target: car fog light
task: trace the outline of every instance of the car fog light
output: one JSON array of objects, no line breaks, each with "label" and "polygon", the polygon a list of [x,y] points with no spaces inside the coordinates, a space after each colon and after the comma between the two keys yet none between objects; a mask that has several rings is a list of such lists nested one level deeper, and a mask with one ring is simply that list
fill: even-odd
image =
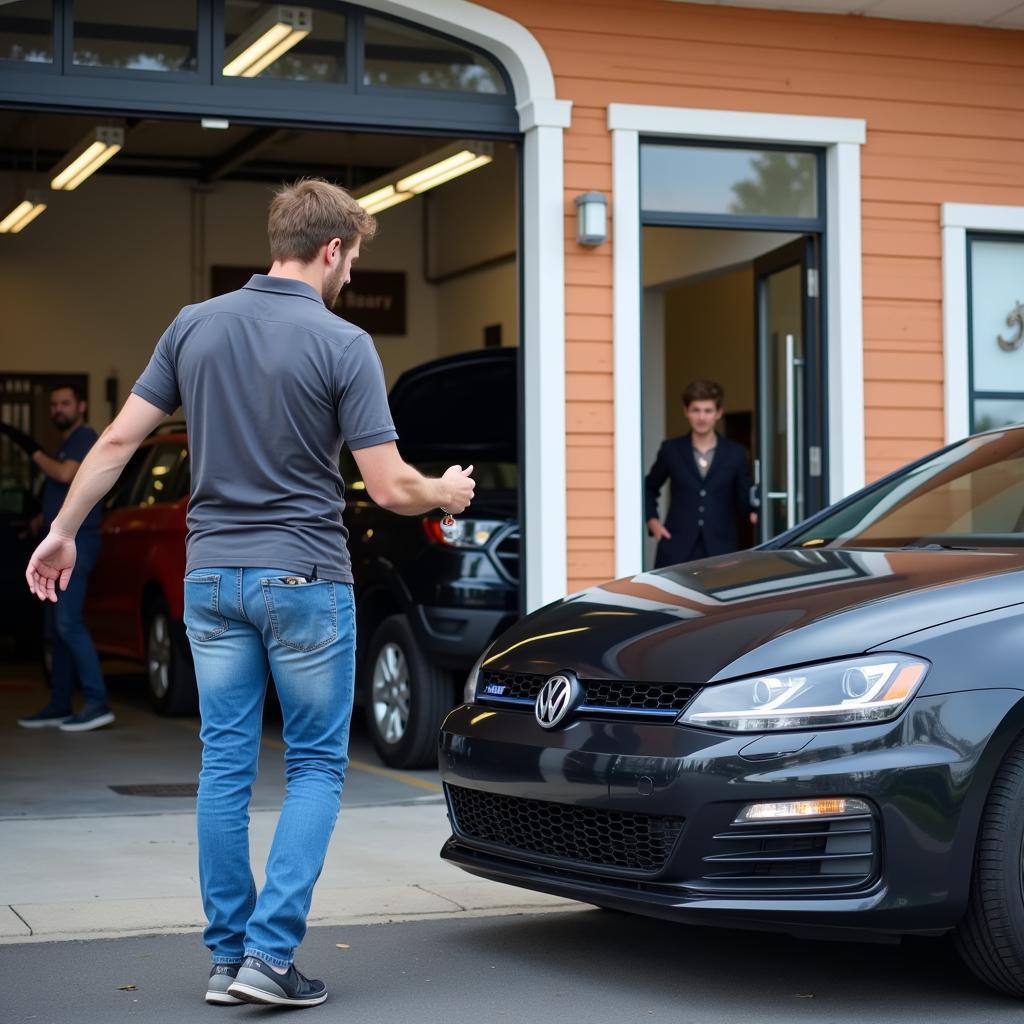
[{"label": "car fog light", "polygon": [[761,802],[746,805],[735,818],[735,823],[745,823],[789,819],[799,819],[870,814],[870,808],[865,801],[854,798],[820,798],[807,800],[776,802]]}]

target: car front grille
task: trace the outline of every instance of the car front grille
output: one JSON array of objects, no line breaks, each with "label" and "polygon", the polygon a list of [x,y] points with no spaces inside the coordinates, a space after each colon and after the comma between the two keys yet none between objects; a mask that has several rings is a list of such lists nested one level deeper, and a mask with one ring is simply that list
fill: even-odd
[{"label": "car front grille", "polygon": [[[634,683],[609,680],[582,680],[587,693],[580,712],[636,714],[675,719],[700,688],[689,684]],[[482,702],[532,704],[549,675],[500,673],[484,671],[481,676],[476,698]]]},{"label": "car front grille", "polygon": [[727,831],[714,835],[714,851],[703,857],[704,875],[694,886],[707,892],[760,894],[837,891],[861,888],[874,879],[879,867],[878,827],[874,815],[869,814],[811,821],[733,824]]},{"label": "car front grille", "polygon": [[510,583],[518,584],[520,577],[521,535],[518,527],[514,527],[499,538],[493,550],[493,555],[497,561],[498,567],[502,574]]},{"label": "car front grille", "polygon": [[682,830],[685,819],[624,812],[514,797],[449,785],[446,789],[456,831],[466,838],[534,856],[636,873],[653,874],[662,870]]}]

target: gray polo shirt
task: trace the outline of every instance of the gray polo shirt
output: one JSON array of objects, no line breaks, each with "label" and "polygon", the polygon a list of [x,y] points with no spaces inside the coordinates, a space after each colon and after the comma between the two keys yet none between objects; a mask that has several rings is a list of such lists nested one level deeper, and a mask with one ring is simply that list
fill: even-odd
[{"label": "gray polo shirt", "polygon": [[273,567],[304,575],[344,582],[353,581],[343,521],[344,485],[338,466],[342,442],[355,450],[398,439],[388,405],[383,369],[371,339],[364,331],[331,313],[312,286],[286,278],[255,274],[244,288],[183,309],[159,341],[150,362],[131,391],[169,414],[182,405],[188,428],[191,465],[191,496],[188,509],[187,570],[215,567]]}]

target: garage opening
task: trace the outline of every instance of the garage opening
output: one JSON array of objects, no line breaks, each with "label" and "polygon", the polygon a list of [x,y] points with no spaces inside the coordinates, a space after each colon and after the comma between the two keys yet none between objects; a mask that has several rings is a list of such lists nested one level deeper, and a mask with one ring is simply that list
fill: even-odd
[{"label": "garage opening", "polygon": [[[255,3],[197,4],[195,22],[181,15],[190,5],[149,4],[134,26],[117,25],[112,5],[95,1],[53,21],[42,3],[7,3],[0,18],[0,78],[38,86],[32,101],[0,108],[0,219],[28,197],[45,208],[16,230],[0,231],[0,293],[6,311],[0,369],[0,416],[55,450],[60,440],[48,418],[49,386],[73,378],[86,387],[91,424],[100,429],[119,407],[164,329],[181,306],[240,286],[267,267],[266,208],[275,185],[307,175],[323,176],[349,187],[380,220],[378,237],[364,252],[334,311],[372,333],[383,362],[405,456],[431,474],[453,462],[477,464],[478,499],[453,539],[441,535],[434,517],[401,521],[370,504],[350,462],[343,467],[348,488],[346,517],[357,583],[362,691],[372,738],[385,760],[402,767],[428,759],[438,718],[455,700],[469,668],[492,637],[517,617],[521,606],[520,553],[524,467],[520,464],[519,149],[511,90],[500,67],[486,55],[436,33],[332,1],[293,8]],[[142,664],[155,708],[166,714],[194,714],[195,700],[181,618],[185,507],[189,485],[187,437],[182,424],[169,423],[144,446],[105,505],[103,553],[91,580],[87,618],[102,654]],[[22,609],[28,627],[3,625],[5,658],[23,657],[41,631],[21,588],[40,485],[17,446],[0,439],[5,606]],[[271,17],[293,19],[302,38],[242,82],[227,69]],[[116,150],[71,190],[52,188],[50,179],[94,143]],[[187,84],[219,89],[222,117],[187,109]],[[64,77],[66,105],[47,100],[47,81]],[[253,117],[255,105],[292,117]]]}]

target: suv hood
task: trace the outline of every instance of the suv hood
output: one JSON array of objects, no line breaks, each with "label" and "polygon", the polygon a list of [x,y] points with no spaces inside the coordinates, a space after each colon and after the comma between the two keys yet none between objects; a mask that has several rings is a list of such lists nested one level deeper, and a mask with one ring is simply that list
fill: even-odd
[{"label": "suv hood", "polygon": [[825,550],[785,549],[740,552],[609,582],[575,594],[527,617],[500,637],[487,657],[487,671],[547,673],[572,668],[583,678],[708,683],[798,664],[861,653],[922,629],[1024,600],[1024,550]]}]

